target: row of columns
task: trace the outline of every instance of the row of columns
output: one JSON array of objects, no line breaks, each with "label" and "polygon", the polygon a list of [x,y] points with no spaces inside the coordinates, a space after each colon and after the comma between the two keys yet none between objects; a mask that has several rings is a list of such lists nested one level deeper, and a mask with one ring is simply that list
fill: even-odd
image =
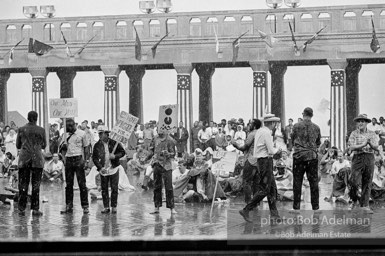
[{"label": "row of columns", "polygon": [[[331,70],[331,86],[330,90],[331,96],[330,117],[331,145],[344,149],[346,136],[355,128],[353,118],[358,115],[359,110],[358,99],[358,76],[361,66],[357,60],[327,60]],[[284,126],[286,120],[285,113],[284,77],[288,64],[281,62],[256,61],[250,63],[253,73],[253,105],[252,118],[262,118],[266,112],[270,112],[280,117]],[[215,70],[215,64],[175,64],[174,67],[177,73],[177,98],[179,121],[183,121],[188,131],[192,127],[193,121],[192,115],[193,111],[191,74],[194,68],[199,76],[199,120],[208,122],[213,119],[213,113],[212,76]],[[119,91],[119,77],[121,70],[118,65],[109,65],[100,67],[105,76],[104,95],[104,119],[107,126],[112,128],[120,112]],[[48,72],[46,68],[30,68],[29,71],[32,77],[32,109],[39,113],[39,125],[45,127],[48,136],[47,90],[46,79]],[[145,73],[145,66],[130,66],[124,70],[129,78],[129,112],[139,118],[143,123],[143,104],[142,79]],[[57,74],[60,80],[60,98],[74,98],[73,87],[73,81],[76,75],[76,69],[63,67],[57,70]],[[0,70],[0,120],[7,122],[7,82],[10,76],[9,72]],[[271,75],[271,104],[268,95],[268,71]]]},{"label": "row of columns", "polygon": [[[355,124],[353,120],[359,113],[359,81],[358,77],[361,66],[360,62],[356,60],[332,59],[327,61],[331,71],[330,104],[330,137],[331,145],[341,149],[345,149],[347,137],[355,128]],[[270,112],[281,118],[283,127],[286,121],[285,110],[284,79],[284,75],[287,69],[287,64],[280,62],[273,62],[261,61],[259,62],[251,62],[250,65],[253,70],[253,118],[259,118],[263,116],[266,111]],[[268,70],[271,75],[271,101],[270,108],[268,108],[267,77]],[[298,96],[302,96],[299,91]]]}]

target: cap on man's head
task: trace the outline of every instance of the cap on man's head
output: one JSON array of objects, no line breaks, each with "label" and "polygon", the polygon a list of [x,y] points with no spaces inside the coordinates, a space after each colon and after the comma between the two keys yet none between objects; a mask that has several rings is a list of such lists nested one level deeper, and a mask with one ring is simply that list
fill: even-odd
[{"label": "cap on man's head", "polygon": [[303,112],[303,115],[310,117],[313,117],[313,109],[309,107],[306,107]]},{"label": "cap on man's head", "polygon": [[102,132],[106,133],[109,133],[110,131],[107,126],[103,125],[99,125],[97,129],[98,133],[104,133]]},{"label": "cap on man's head", "polygon": [[103,120],[102,119],[98,119],[98,123],[101,124],[103,124]]},{"label": "cap on man's head", "polygon": [[88,121],[86,120],[85,120],[81,123],[87,123],[88,125]]}]

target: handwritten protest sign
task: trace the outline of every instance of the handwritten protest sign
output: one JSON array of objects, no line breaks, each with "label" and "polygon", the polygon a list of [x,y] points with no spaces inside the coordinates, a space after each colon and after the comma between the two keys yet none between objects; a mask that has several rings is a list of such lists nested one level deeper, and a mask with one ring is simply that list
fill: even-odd
[{"label": "handwritten protest sign", "polygon": [[49,104],[50,118],[70,118],[77,117],[78,115],[78,103],[76,98],[60,98],[58,99],[49,99]]},{"label": "handwritten protest sign", "polygon": [[178,105],[176,104],[174,105],[164,105],[160,106],[159,111],[159,112],[158,132],[163,132],[165,131],[169,133],[175,133],[177,129],[178,125]]},{"label": "handwritten protest sign", "polygon": [[218,175],[218,173],[220,177],[229,177],[230,173],[234,172],[235,164],[237,160],[237,153],[235,152],[221,151],[214,151],[213,158],[212,172],[214,175]]},{"label": "handwritten protest sign", "polygon": [[138,122],[139,118],[136,117],[124,111],[122,111],[119,116],[116,124],[113,128],[110,134],[110,138],[114,140],[123,144],[126,144],[135,128],[136,123]]}]

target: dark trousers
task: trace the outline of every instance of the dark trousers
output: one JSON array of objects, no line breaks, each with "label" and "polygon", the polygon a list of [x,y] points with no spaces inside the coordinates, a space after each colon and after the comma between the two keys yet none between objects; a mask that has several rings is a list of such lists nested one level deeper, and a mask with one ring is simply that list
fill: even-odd
[{"label": "dark trousers", "polygon": [[295,158],[293,160],[293,192],[294,196],[293,209],[300,209],[301,198],[302,190],[302,185],[305,172],[310,185],[311,198],[312,210],[319,210],[319,192],[318,181],[319,183],[318,174],[318,159],[311,160],[307,161],[302,161]]},{"label": "dark trousers", "polygon": [[66,194],[66,207],[72,210],[73,206],[73,195],[74,175],[76,174],[79,187],[80,191],[80,196],[81,204],[82,208],[89,208],[88,197],[88,191],[86,185],[86,181],[84,167],[84,161],[81,156],[76,156],[74,157],[67,157],[65,166],[66,186],[65,190]]},{"label": "dark trousers", "polygon": [[250,164],[249,161],[246,161],[244,166],[243,173],[243,183],[244,199],[246,204],[248,204],[250,201],[253,195],[254,185],[254,181],[257,171],[257,167]]},{"label": "dark trousers", "polygon": [[40,187],[42,176],[42,168],[32,168],[32,166],[27,166],[29,167],[19,169],[19,185],[18,183],[19,191],[18,206],[19,210],[24,211],[26,207],[27,201],[27,197],[28,189],[30,181],[31,179],[32,186],[31,209],[34,210],[39,210],[39,197]]},{"label": "dark trousers", "polygon": [[174,199],[172,181],[172,170],[165,170],[160,164],[156,163],[154,166],[154,201],[155,207],[161,207],[162,205],[162,178],[164,183],[166,194],[166,207],[171,209],[174,208]]},{"label": "dark trousers", "polygon": [[[361,207],[365,207],[369,206],[369,199],[372,185],[372,181],[374,169],[374,154],[364,153],[363,154],[355,155],[352,160],[352,176],[351,180],[353,181],[351,185],[350,196],[353,202],[357,202],[359,200]],[[361,179],[362,189],[361,196],[359,199],[358,192],[359,181],[356,177],[361,175]]]},{"label": "dark trousers", "polygon": [[115,174],[107,176],[100,175],[101,177],[101,189],[103,201],[104,208],[109,208],[110,206],[110,201],[108,187],[108,183],[110,183],[111,191],[111,207],[117,207],[118,193],[119,176],[119,172],[118,170]]},{"label": "dark trousers", "polygon": [[268,199],[269,208],[272,215],[277,215],[278,211],[276,206],[277,194],[277,189],[274,177],[273,176],[273,159],[268,157],[264,158],[259,158],[257,163],[258,165],[258,171],[256,171],[255,182],[254,184],[255,188],[255,192],[250,202],[245,206],[244,210],[250,211],[258,205],[263,199],[266,195]]}]

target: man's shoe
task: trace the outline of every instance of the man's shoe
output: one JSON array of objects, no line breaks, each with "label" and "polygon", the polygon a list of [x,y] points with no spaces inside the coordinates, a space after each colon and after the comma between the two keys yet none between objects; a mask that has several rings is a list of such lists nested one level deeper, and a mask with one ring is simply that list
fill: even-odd
[{"label": "man's shoe", "polygon": [[176,210],[173,208],[171,210],[171,214],[177,214]]},{"label": "man's shoe", "polygon": [[249,211],[248,211],[244,209],[243,209],[239,211],[240,214],[245,220],[246,221],[251,223],[252,221],[249,216]]},{"label": "man's shoe", "polygon": [[159,214],[159,207],[156,207],[153,212],[150,212],[150,214]]},{"label": "man's shoe", "polygon": [[32,213],[33,216],[42,216],[43,214],[41,211],[37,210],[33,210]]},{"label": "man's shoe", "polygon": [[351,210],[356,209],[360,207],[358,202],[354,202],[349,206],[349,210]]},{"label": "man's shoe", "polygon": [[112,214],[116,214],[117,212],[117,208],[116,207],[112,207],[111,212]]},{"label": "man's shoe", "polygon": [[73,209],[71,208],[66,208],[66,209],[59,212],[62,214],[72,214],[73,213]]},{"label": "man's shoe", "polygon": [[110,209],[108,208],[104,208],[101,212],[102,214],[106,214],[110,213]]},{"label": "man's shoe", "polygon": [[83,214],[89,214],[89,208],[88,207],[86,208],[83,209]]},{"label": "man's shoe", "polygon": [[371,211],[371,209],[368,205],[367,207],[361,207],[361,211],[362,210],[369,214],[373,214],[374,213],[372,209]]}]

